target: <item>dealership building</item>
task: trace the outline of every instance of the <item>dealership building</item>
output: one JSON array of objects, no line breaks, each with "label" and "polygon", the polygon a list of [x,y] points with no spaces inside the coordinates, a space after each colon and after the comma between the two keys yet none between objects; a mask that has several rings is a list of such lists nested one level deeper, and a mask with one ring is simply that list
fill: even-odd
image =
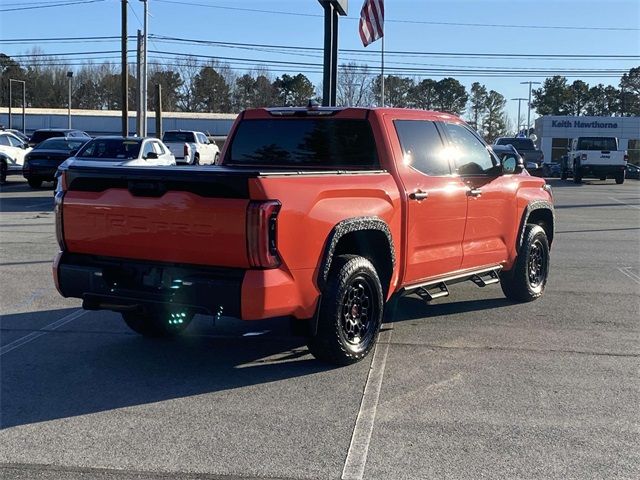
[{"label": "dealership building", "polygon": [[627,150],[630,163],[640,164],[640,117],[603,117],[581,116],[542,116],[535,120],[535,133],[537,137],[537,146],[543,151],[545,160],[558,162],[562,155],[566,154],[567,150],[573,138],[592,136],[597,137],[618,137],[620,150]]}]

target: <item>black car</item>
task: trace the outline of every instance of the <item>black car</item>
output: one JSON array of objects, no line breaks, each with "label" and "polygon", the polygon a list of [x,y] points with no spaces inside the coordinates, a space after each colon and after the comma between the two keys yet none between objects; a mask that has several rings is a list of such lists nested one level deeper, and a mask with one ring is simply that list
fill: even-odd
[{"label": "black car", "polygon": [[29,146],[35,146],[47,139],[55,137],[60,137],[80,139],[84,139],[85,142],[91,139],[90,135],[83,131],[74,129],[60,129],[52,128],[50,129],[39,129],[34,132],[29,141]]},{"label": "black car", "polygon": [[87,137],[53,137],[45,140],[32,149],[25,157],[23,168],[23,174],[32,188],[39,188],[43,181],[53,181],[58,166],[68,158],[88,141],[91,139]]},{"label": "black car", "polygon": [[625,168],[626,172],[625,173],[625,178],[628,179],[636,179],[640,180],[640,167],[637,165],[628,163]]}]

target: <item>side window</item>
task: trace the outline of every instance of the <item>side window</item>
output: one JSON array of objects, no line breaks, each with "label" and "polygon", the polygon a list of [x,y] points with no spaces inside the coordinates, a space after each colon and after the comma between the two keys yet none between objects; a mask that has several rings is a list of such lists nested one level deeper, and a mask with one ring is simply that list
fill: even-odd
[{"label": "side window", "polygon": [[451,155],[454,161],[454,165],[457,173],[461,175],[484,175],[490,173],[490,170],[498,163],[487,147],[479,138],[463,125],[447,123],[446,126],[447,131],[453,151]]},{"label": "side window", "polygon": [[164,155],[165,153],[165,151],[162,145],[158,142],[154,141],[153,144],[154,151],[159,155],[157,156]]},{"label": "side window", "polygon": [[203,144],[207,144],[208,141],[204,134],[199,133],[197,134],[198,142]]},{"label": "side window", "polygon": [[142,156],[143,159],[146,159],[148,154],[154,151],[153,148],[153,142],[146,142],[143,149]]},{"label": "side window", "polygon": [[4,135],[0,136],[0,145],[5,146],[11,146],[7,135]]},{"label": "side window", "polygon": [[11,145],[11,146],[16,147],[20,147],[22,144],[22,142],[18,139],[14,137],[10,136],[8,136],[6,137]]},{"label": "side window", "polygon": [[394,123],[400,142],[403,152],[403,160],[406,164],[427,175],[436,176],[449,175],[451,172],[447,157],[444,151],[444,146],[441,138],[434,123],[430,121],[418,120],[396,120]]}]

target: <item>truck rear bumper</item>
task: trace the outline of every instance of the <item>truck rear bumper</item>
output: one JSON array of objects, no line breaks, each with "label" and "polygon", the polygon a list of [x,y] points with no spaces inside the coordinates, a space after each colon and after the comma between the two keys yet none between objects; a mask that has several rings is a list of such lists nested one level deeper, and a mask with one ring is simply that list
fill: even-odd
[{"label": "truck rear bumper", "polygon": [[583,176],[592,176],[596,177],[613,176],[619,175],[624,173],[625,169],[625,165],[581,165],[580,170]]},{"label": "truck rear bumper", "polygon": [[64,253],[54,262],[54,275],[59,292],[66,297],[79,298],[83,300],[83,308],[91,310],[136,311],[155,310],[188,309],[198,313],[214,315],[218,314],[240,317],[241,288],[245,271],[240,269],[216,268],[147,262]]},{"label": "truck rear bumper", "polygon": [[143,311],[190,310],[197,313],[228,316],[249,320],[256,320],[284,316],[299,318],[310,318],[314,314],[319,293],[313,280],[315,271],[311,269],[289,272],[281,269],[251,270],[141,261],[118,258],[99,257],[64,252],[58,255],[54,261],[53,273],[56,286],[62,296],[83,299],[83,308],[90,310]]}]

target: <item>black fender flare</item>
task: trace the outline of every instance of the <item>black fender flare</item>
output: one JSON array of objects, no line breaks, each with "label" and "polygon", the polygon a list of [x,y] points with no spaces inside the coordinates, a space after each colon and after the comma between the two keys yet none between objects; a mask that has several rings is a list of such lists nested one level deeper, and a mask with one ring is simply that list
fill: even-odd
[{"label": "black fender flare", "polygon": [[[382,232],[387,239],[391,255],[392,267],[392,276],[396,266],[396,255],[391,232],[387,223],[378,217],[355,217],[343,220],[336,224],[328,235],[319,269],[317,281],[321,292],[327,282],[335,250],[341,238],[353,232],[371,230]],[[313,336],[317,335],[317,328],[318,320],[322,299],[322,292],[319,297],[314,316],[310,319],[309,334]]]},{"label": "black fender flare", "polygon": [[335,250],[341,238],[348,234],[358,231],[372,230],[382,232],[387,239],[391,255],[392,269],[395,270],[396,264],[396,255],[391,232],[387,223],[378,217],[356,217],[343,220],[335,225],[328,236],[319,270],[318,279],[318,283],[321,288],[325,285],[328,278]]},{"label": "black fender flare", "polygon": [[552,219],[552,224],[548,226],[551,230],[551,234],[549,240],[550,244],[554,235],[555,227],[555,212],[553,204],[551,202],[544,200],[536,200],[529,203],[525,209],[521,219],[517,241],[517,250],[519,251],[522,245],[525,228],[532,213],[537,210],[547,210],[551,213]]}]

